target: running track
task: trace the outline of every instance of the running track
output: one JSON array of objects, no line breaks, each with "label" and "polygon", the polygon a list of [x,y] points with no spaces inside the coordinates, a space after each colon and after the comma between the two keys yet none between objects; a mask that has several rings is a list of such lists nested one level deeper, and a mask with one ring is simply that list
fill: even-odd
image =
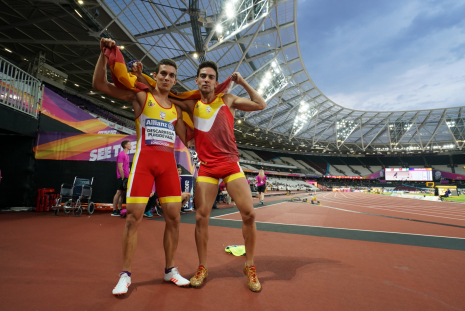
[{"label": "running track", "polygon": [[[465,310],[465,254],[464,250],[465,204],[432,202],[355,193],[325,193],[317,194],[322,206],[287,201],[296,195],[266,198],[264,206],[256,204],[258,236],[255,261],[263,288],[262,293],[252,293],[247,289],[246,280],[241,271],[244,259],[226,254],[223,247],[232,244],[242,244],[241,222],[236,207],[226,207],[212,211],[209,248],[209,276],[203,289],[179,288],[162,282],[163,254],[162,249],[163,223],[160,218],[144,221],[139,231],[138,246],[133,265],[133,282],[128,295],[118,299],[111,295],[121,264],[121,233],[125,222],[104,212],[76,217],[61,214],[58,218],[51,213],[28,213],[0,214],[0,232],[3,239],[0,248],[2,310],[268,310]],[[197,265],[194,237],[195,213],[183,214],[176,262],[183,276],[189,277],[194,273]]]}]

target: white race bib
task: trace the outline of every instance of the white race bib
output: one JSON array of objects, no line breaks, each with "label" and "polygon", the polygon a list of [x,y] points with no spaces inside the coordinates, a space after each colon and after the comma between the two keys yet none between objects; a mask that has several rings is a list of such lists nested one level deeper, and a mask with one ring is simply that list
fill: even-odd
[{"label": "white race bib", "polygon": [[154,145],[163,146],[174,147],[174,144],[176,136],[174,125],[169,122],[164,121],[155,119],[146,119],[145,124],[145,145]]}]

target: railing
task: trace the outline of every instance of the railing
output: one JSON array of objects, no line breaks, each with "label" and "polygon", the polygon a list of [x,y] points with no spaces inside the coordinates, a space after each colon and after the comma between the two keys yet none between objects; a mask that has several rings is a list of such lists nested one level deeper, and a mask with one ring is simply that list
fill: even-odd
[{"label": "railing", "polygon": [[11,63],[0,57],[0,104],[4,105],[37,118],[38,114],[38,106],[41,95],[41,83],[39,80]]}]

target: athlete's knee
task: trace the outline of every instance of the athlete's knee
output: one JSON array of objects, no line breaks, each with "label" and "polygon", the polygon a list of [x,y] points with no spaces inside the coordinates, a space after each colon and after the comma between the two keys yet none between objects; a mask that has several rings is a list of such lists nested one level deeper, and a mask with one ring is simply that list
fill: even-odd
[{"label": "athlete's knee", "polygon": [[142,216],[139,217],[139,216],[133,213],[128,213],[126,217],[126,228],[129,230],[133,230],[137,229],[142,220]]},{"label": "athlete's knee", "polygon": [[165,218],[165,222],[167,226],[179,226],[181,217],[179,213],[166,213]]},{"label": "athlete's knee", "polygon": [[196,212],[196,223],[200,225],[208,225],[208,222],[210,214],[208,209],[198,209]]},{"label": "athlete's knee", "polygon": [[252,207],[252,209],[241,212],[241,216],[244,223],[246,224],[250,224],[254,223],[256,217],[256,213],[255,212]]}]

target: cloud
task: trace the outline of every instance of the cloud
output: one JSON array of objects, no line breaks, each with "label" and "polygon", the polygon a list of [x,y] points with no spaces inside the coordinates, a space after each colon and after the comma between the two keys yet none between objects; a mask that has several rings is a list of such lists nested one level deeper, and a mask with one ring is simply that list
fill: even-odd
[{"label": "cloud", "polygon": [[465,57],[459,61],[451,63],[447,65],[441,63],[437,65],[422,65],[407,71],[395,77],[394,81],[388,85],[372,87],[371,91],[328,94],[328,97],[335,102],[349,108],[360,110],[368,110],[391,111],[425,109],[434,109],[438,108],[464,106],[465,82]]},{"label": "cloud", "polygon": [[298,29],[305,29],[305,33],[299,32],[299,41],[304,62],[309,73],[316,85],[332,100],[342,106],[370,110],[390,110],[384,107],[396,107],[401,110],[436,108],[465,105],[459,98],[465,98],[465,79],[461,73],[465,69],[463,61],[465,57],[465,1],[421,1],[417,0],[395,1],[344,1],[328,0],[299,3]]}]

